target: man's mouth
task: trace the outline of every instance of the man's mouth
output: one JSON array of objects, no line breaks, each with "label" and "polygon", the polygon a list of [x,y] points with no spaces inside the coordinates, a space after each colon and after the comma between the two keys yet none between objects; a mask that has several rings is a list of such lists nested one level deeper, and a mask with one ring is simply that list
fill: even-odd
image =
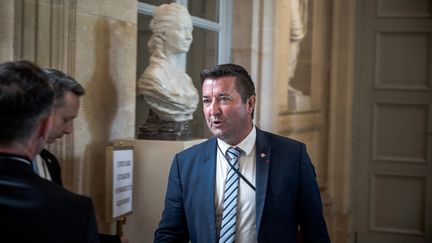
[{"label": "man's mouth", "polygon": [[211,122],[213,127],[219,127],[224,123],[220,120],[212,120]]}]

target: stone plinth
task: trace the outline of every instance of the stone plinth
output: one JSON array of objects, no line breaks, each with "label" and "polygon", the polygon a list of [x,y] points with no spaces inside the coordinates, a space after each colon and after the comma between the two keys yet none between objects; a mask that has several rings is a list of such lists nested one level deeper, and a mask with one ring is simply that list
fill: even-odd
[{"label": "stone plinth", "polygon": [[169,140],[173,141],[180,140],[187,140],[191,138],[190,120],[186,121],[177,122],[171,121],[164,121],[159,118],[155,112],[150,109],[149,115],[145,123],[140,127],[137,135],[138,139],[161,140]]},{"label": "stone plinth", "polygon": [[165,195],[167,187],[168,177],[169,171],[175,154],[187,148],[204,141],[203,139],[196,139],[198,140],[177,141],[141,140],[133,140],[124,142],[127,144],[131,143],[134,148],[134,155],[133,202],[133,211],[131,215],[127,217],[127,221],[123,228],[125,236],[132,242],[153,242],[154,233],[159,223],[163,208]]}]

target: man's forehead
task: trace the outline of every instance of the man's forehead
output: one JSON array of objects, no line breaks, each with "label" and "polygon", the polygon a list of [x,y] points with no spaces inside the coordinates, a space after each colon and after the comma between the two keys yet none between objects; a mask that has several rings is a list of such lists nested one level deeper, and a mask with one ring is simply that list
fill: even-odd
[{"label": "man's forehead", "polygon": [[214,92],[219,94],[220,93],[229,93],[230,90],[232,90],[233,85],[229,84],[231,83],[213,81],[209,81],[205,83],[204,83],[202,88],[203,90],[203,92]]},{"label": "man's forehead", "polygon": [[226,77],[210,78],[205,79],[203,83],[203,88],[206,87],[206,88],[221,87],[230,87],[234,85],[236,80],[235,81],[235,77],[231,77],[230,76]]}]

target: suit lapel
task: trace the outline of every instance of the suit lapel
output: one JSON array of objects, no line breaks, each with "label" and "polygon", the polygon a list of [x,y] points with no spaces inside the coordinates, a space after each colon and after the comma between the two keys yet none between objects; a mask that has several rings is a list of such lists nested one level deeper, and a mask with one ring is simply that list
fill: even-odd
[{"label": "suit lapel", "polygon": [[265,133],[261,129],[256,128],[257,133],[256,142],[256,230],[257,234],[258,234],[262,217],[265,201],[268,182],[268,176],[270,164],[271,154],[271,147],[267,140]]},{"label": "suit lapel", "polygon": [[[257,234],[258,234],[263,212],[268,184],[268,177],[271,155],[271,147],[267,140],[265,133],[261,130],[257,128],[256,147],[256,224]],[[203,150],[202,157],[203,155],[203,169],[208,175],[204,191],[201,192],[204,198],[206,207],[206,214],[209,220],[209,225],[211,232],[212,238],[216,236],[215,213],[215,206],[214,208],[215,196],[216,170],[216,164],[217,140],[213,137]],[[215,237],[213,241],[217,241]]]},{"label": "suit lapel", "polygon": [[204,190],[202,193],[205,202],[206,208],[206,214],[209,221],[210,234],[212,239],[212,242],[216,240],[216,236],[215,213],[215,194],[216,172],[216,142],[216,138],[212,138],[203,150],[203,160],[202,167],[203,165],[202,171],[207,175]]},{"label": "suit lapel", "polygon": [[40,156],[44,161],[44,162],[47,167],[51,177],[51,180],[56,183],[62,186],[61,171],[59,162],[55,156],[55,155],[45,149],[44,149],[40,152]]}]

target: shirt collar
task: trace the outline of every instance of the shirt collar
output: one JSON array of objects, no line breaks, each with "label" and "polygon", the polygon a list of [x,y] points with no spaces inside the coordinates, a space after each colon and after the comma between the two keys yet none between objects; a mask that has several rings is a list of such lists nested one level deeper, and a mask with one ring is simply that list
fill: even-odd
[{"label": "shirt collar", "polygon": [[32,165],[32,161],[28,158],[22,155],[6,153],[0,153],[0,159],[6,159],[19,161],[27,164]]},{"label": "shirt collar", "polygon": [[[250,155],[254,147],[256,139],[256,129],[254,125],[253,127],[249,134],[238,144],[234,147],[238,147],[244,151],[246,156]],[[230,145],[218,138],[217,139],[218,145],[220,148],[224,153],[225,154],[227,150],[232,146]]]}]

